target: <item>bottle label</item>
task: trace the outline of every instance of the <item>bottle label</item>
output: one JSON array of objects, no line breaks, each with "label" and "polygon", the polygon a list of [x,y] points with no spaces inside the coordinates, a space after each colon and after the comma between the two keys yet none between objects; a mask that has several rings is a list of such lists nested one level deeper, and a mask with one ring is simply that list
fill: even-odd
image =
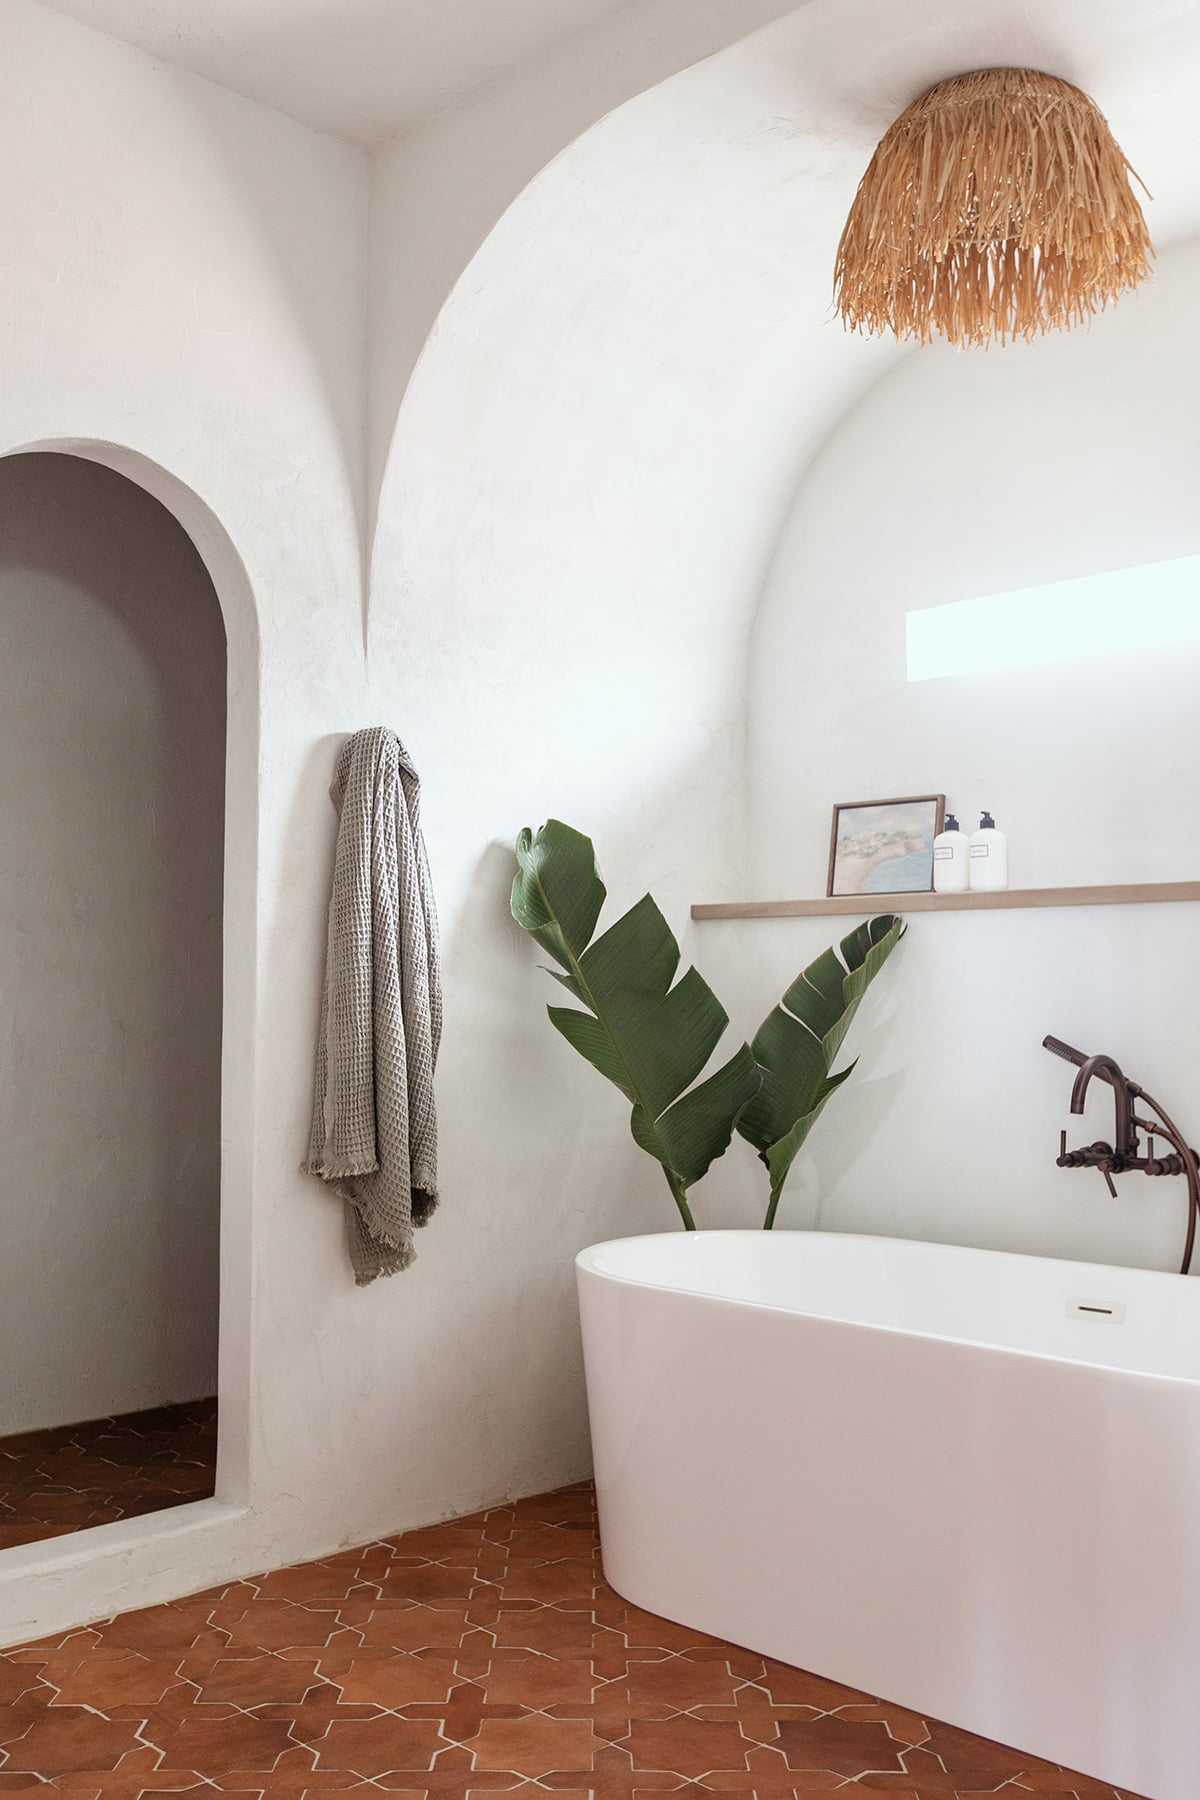
[{"label": "bottle label", "polygon": [[987,858],[990,853],[990,846],[985,843],[980,844],[976,843],[972,843],[970,847],[970,856],[972,859],[981,858]]},{"label": "bottle label", "polygon": [[934,861],[944,861],[951,860],[954,855],[954,846],[948,845],[943,845],[934,847]]}]

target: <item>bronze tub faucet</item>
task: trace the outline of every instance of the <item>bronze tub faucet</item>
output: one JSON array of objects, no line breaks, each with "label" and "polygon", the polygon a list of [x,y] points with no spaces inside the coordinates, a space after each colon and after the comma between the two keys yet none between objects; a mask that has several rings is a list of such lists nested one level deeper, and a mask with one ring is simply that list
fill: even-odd
[{"label": "bronze tub faucet", "polygon": [[[1057,1165],[1064,1168],[1095,1167],[1102,1173],[1113,1196],[1117,1194],[1113,1176],[1135,1170],[1150,1176],[1186,1175],[1188,1190],[1188,1220],[1185,1246],[1180,1273],[1189,1273],[1200,1209],[1200,1161],[1166,1111],[1138,1084],[1126,1076],[1115,1059],[1105,1054],[1088,1056],[1051,1035],[1042,1040],[1045,1048],[1078,1068],[1069,1104],[1072,1115],[1083,1115],[1090,1081],[1099,1077],[1114,1089],[1115,1118],[1113,1143],[1101,1141],[1073,1150],[1067,1150],[1065,1129],[1061,1135]],[[1154,1137],[1162,1137],[1171,1147],[1170,1153],[1161,1157],[1154,1154]],[[1136,1108],[1139,1103],[1159,1116],[1154,1120],[1139,1117]],[[1139,1129],[1147,1134],[1147,1154],[1141,1154],[1138,1136]]]}]

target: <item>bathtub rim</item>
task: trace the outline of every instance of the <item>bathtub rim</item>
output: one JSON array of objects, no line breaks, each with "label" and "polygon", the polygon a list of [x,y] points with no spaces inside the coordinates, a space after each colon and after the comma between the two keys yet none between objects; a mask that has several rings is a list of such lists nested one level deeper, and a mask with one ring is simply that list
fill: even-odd
[{"label": "bathtub rim", "polygon": [[[605,1250],[651,1242],[722,1238],[763,1239],[763,1228],[711,1228],[695,1232],[667,1231],[628,1235],[587,1246],[575,1255],[577,1278],[583,1274],[614,1286],[624,1286],[751,1311],[788,1315],[826,1325],[948,1344],[998,1355],[1053,1362],[1107,1376],[1148,1382],[1169,1382],[1193,1390],[1200,1389],[1200,1371],[1195,1375],[1165,1370],[1134,1369],[1035,1347],[999,1344],[986,1337],[936,1331],[866,1319],[843,1318],[765,1299],[751,1299],[690,1285],[675,1285],[598,1268],[592,1258]],[[833,1238],[868,1244],[917,1246],[922,1251],[1025,1264],[1056,1264],[1106,1279],[1127,1274],[1173,1284],[1195,1278],[1174,1272],[1084,1261],[882,1234],[842,1232],[786,1228],[784,1236]]]}]

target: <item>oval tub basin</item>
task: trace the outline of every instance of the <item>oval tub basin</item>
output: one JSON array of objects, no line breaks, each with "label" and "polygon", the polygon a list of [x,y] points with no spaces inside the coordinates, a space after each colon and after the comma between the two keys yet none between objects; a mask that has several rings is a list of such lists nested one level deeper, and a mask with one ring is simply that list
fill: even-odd
[{"label": "oval tub basin", "polygon": [[1200,1800],[1200,1282],[1167,1274],[848,1234],[738,1231],[650,1235],[598,1245],[579,1254],[577,1268],[605,1574],[620,1595],[650,1611],[1156,1800]]}]

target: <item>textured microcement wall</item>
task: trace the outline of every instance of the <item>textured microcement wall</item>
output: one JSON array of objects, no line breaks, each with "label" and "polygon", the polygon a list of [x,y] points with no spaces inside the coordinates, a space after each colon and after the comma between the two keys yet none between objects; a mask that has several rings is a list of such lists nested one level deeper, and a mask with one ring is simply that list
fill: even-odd
[{"label": "textured microcement wall", "polygon": [[371,266],[369,297],[371,376],[367,398],[367,450],[371,492],[378,492],[405,390],[435,321],[464,269],[504,211],[551,160],[607,112],[794,10],[793,0],[640,0],[612,20],[568,39],[544,55],[521,65],[504,81],[490,84],[456,108],[440,111],[426,123],[383,143],[370,158]]},{"label": "textured microcement wall", "polygon": [[2,305],[4,392],[2,451],[55,444],[116,465],[165,500],[202,551],[221,601],[229,653],[224,960],[219,1496],[209,1503],[5,1553],[0,1560],[0,1639],[15,1640],[56,1624],[175,1593],[393,1524],[407,1510],[399,1472],[413,1447],[386,1415],[409,1387],[385,1327],[403,1325],[402,1290],[364,1305],[345,1279],[337,1209],[300,1173],[334,819],[325,788],[342,734],[369,721],[362,655],[361,519],[366,178],[362,155],[36,7],[14,0],[0,20],[0,138],[7,175],[0,204],[7,258]]},{"label": "textured microcement wall", "polygon": [[[908,683],[903,619],[907,610],[1200,553],[1200,441],[1195,430],[1200,364],[1193,319],[1200,239],[1163,251],[1155,278],[1087,329],[976,357],[939,349],[894,368],[840,425],[800,489],[766,586],[753,643],[749,700],[752,891],[761,894],[821,893],[833,801],[942,790],[969,830],[987,805],[1008,833],[1013,887],[1192,879],[1195,875],[1194,786],[1200,751],[1200,643],[1095,657],[1014,670]],[[840,1097],[803,1168],[791,1220],[1152,1267],[1177,1268],[1187,1216],[1183,1182],[1125,1176],[1112,1200],[1100,1176],[1055,1168],[1060,1128],[1077,1144],[1112,1135],[1111,1091],[1093,1091],[1085,1121],[1068,1117],[1071,1071],[1039,1047],[1047,1031],[1089,1051],[1108,1051],[1200,1137],[1193,1022],[1200,1003],[1200,908],[1189,905],[916,916],[867,1023],[865,1076]],[[752,926],[762,978],[820,945],[829,920]],[[793,671],[803,666],[807,705],[792,709]],[[711,928],[717,966],[731,932]]]},{"label": "textured microcement wall", "polygon": [[[0,1558],[0,1641],[183,1591],[582,1475],[589,1459],[570,1259],[589,1240],[674,1223],[665,1185],[628,1139],[621,1102],[546,1027],[537,957],[506,916],[513,834],[555,812],[594,832],[616,907],[652,888],[728,1001],[739,1033],[808,951],[807,941],[684,929],[688,901],[745,892],[753,843],[745,797],[747,672],[761,588],[803,472],[854,400],[897,359],[827,324],[829,253],[855,181],[886,121],[921,84],[964,62],[1044,61],[1054,48],[1001,0],[950,9],[907,0],[880,33],[870,0],[815,0],[720,56],[661,79],[699,53],[641,33],[635,7],[591,39],[596,110],[638,94],[596,125],[561,105],[562,61],[549,57],[443,125],[365,157],[18,0],[9,0],[0,68],[4,240],[21,248],[5,279],[5,443],[75,446],[132,474],[171,506],[206,556],[229,634],[219,1474],[215,1501]],[[358,1293],[347,1278],[338,1208],[297,1167],[304,1140],[334,822],[325,787],[343,734],[375,721],[399,728],[419,764],[445,940],[447,1027],[439,1084],[444,1200],[409,1274]],[[706,1224],[753,1220],[762,1204],[752,1159],[734,1150],[697,1198]],[[1115,4],[1087,35],[1123,68]],[[800,669],[787,716],[798,722],[813,697]]]},{"label": "textured microcement wall", "polygon": [[6,774],[0,888],[0,960],[7,972],[0,1063],[0,1138],[5,1146],[4,1254],[0,1261],[0,1436],[199,1397],[216,1391],[217,1357],[225,642],[219,606],[203,561],[173,516],[136,484],[92,462],[41,453],[0,460],[0,749]]}]

